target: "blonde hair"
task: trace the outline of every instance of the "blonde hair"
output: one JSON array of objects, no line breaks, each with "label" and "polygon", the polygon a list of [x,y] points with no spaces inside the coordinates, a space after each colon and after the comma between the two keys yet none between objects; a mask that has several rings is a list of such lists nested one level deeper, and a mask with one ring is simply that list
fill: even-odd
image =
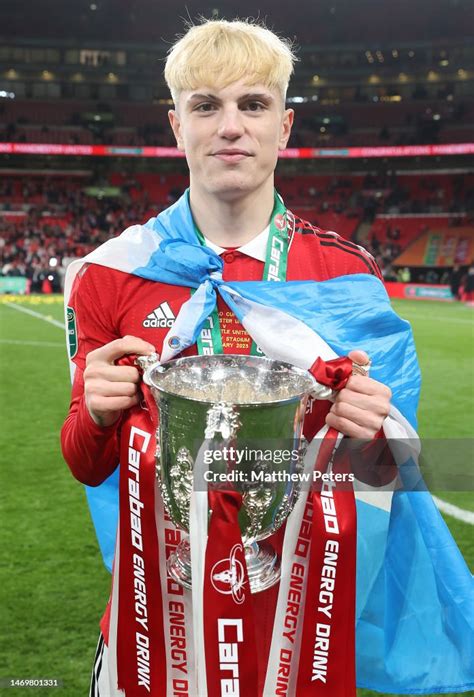
[{"label": "blonde hair", "polygon": [[175,105],[180,92],[184,90],[192,90],[202,86],[221,88],[245,78],[249,85],[260,83],[271,89],[278,89],[284,101],[296,58],[291,44],[288,40],[282,39],[264,26],[248,20],[205,20],[199,25],[191,26],[187,33],[174,44],[167,58],[164,75]]}]

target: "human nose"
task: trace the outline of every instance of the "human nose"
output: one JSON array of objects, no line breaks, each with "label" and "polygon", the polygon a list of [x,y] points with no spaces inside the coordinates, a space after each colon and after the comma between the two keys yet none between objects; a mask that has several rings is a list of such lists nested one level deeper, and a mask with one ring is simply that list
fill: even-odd
[{"label": "human nose", "polygon": [[218,135],[223,138],[234,140],[240,137],[243,133],[244,129],[242,115],[238,108],[231,107],[222,109],[218,130]]}]

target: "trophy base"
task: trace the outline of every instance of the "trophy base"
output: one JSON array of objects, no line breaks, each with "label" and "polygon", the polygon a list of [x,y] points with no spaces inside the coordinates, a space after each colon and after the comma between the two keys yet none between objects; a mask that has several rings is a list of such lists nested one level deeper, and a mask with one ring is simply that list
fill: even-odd
[{"label": "trophy base", "polygon": [[[264,542],[245,544],[245,555],[250,588],[252,594],[264,591],[280,581],[280,559],[269,543]],[[185,588],[191,589],[192,585],[191,558],[189,540],[183,540],[169,558],[167,564],[168,573],[171,578]]]}]

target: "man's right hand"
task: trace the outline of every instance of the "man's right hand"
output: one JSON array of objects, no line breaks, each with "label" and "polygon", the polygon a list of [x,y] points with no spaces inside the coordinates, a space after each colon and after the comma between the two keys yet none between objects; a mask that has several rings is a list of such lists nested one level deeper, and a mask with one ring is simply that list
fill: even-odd
[{"label": "man's right hand", "polygon": [[156,350],[153,345],[139,338],[131,336],[125,336],[89,353],[86,358],[86,367],[84,371],[84,389],[86,406],[94,422],[100,426],[105,427],[113,424],[120,417],[122,410],[127,409],[137,404],[139,400],[139,390],[138,385],[140,378],[138,368],[131,366],[115,365],[116,360],[128,354],[148,355]]}]

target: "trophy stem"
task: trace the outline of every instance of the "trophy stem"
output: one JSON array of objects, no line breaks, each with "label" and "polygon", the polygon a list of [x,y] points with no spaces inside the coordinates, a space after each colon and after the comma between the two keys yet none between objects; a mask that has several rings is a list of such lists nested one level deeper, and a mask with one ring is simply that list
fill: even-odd
[{"label": "trophy stem", "polygon": [[175,551],[175,552],[170,555],[167,562],[167,570],[170,577],[175,581],[185,588],[190,589],[192,588],[191,558],[189,541],[186,539],[180,542]]},{"label": "trophy stem", "polygon": [[[280,559],[269,543],[263,542],[253,542],[245,545],[245,555],[250,588],[252,594],[266,590],[280,581]],[[169,558],[167,564],[168,573],[172,579],[187,589],[191,589],[192,581],[190,544],[188,540],[183,540]]]},{"label": "trophy stem", "polygon": [[245,545],[245,555],[248,575],[251,592],[253,594],[266,590],[280,581],[280,560],[277,554],[269,543],[265,542],[254,542]]}]

